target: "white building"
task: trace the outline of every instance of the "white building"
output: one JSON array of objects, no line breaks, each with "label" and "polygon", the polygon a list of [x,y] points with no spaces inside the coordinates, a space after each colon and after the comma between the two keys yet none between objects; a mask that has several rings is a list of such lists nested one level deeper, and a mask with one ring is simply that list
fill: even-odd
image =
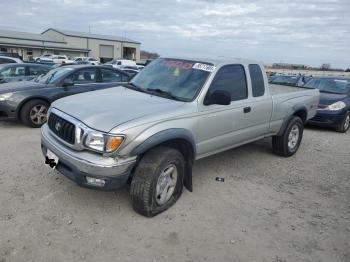
[{"label": "white building", "polygon": [[116,58],[121,58],[133,60],[140,62],[140,43],[136,41],[127,38],[114,36],[101,35],[79,32],[49,28],[40,34],[4,30],[0,30],[0,52],[5,52],[16,53],[24,59],[22,60],[28,60],[46,53],[67,55],[70,56],[88,56],[93,57],[103,62]]}]

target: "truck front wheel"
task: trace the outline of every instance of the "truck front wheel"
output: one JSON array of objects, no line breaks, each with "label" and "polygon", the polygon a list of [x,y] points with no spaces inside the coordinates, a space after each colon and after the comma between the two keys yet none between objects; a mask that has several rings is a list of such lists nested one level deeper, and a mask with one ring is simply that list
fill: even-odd
[{"label": "truck front wheel", "polygon": [[133,207],[135,211],[147,217],[152,217],[164,211],[173,205],[181,195],[183,187],[183,182],[185,166],[185,162],[182,154],[177,150],[169,147],[159,146],[146,153],[140,161],[135,170],[131,184],[131,188],[130,191]]},{"label": "truck front wheel", "polygon": [[291,155],[295,154],[299,147],[302,139],[303,134],[304,126],[303,122],[300,117],[295,116],[291,119],[286,128],[281,136],[274,136],[272,139],[272,144],[273,150],[275,154],[280,155],[286,157],[293,156]]}]

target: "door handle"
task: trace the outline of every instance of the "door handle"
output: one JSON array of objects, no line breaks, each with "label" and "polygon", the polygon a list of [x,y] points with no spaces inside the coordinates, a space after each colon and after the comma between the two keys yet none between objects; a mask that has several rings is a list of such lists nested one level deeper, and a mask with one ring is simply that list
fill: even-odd
[{"label": "door handle", "polygon": [[243,110],[244,113],[248,113],[251,112],[251,107],[244,107]]}]

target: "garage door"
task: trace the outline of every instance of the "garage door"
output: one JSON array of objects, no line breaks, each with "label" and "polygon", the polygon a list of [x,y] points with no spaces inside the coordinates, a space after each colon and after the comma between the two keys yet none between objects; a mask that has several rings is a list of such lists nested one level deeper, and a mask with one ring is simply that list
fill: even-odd
[{"label": "garage door", "polygon": [[108,45],[100,45],[100,57],[105,58],[113,58],[114,56],[114,46]]}]

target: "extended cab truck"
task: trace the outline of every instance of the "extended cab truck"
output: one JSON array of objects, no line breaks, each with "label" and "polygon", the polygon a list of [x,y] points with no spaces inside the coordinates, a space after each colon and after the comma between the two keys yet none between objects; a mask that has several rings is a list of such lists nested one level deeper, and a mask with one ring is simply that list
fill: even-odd
[{"label": "extended cab truck", "polygon": [[58,100],[53,103],[49,111],[48,123],[42,127],[42,150],[46,159],[46,163],[82,186],[104,190],[113,190],[130,183],[130,192],[134,209],[145,216],[153,216],[163,211],[175,203],[182,193],[183,185],[192,192],[192,166],[195,160],[247,143],[266,137],[272,136],[273,152],[286,157],[293,155],[298,150],[302,137],[304,124],[316,114],[319,98],[319,91],[267,84],[267,79],[262,63],[240,59],[234,60],[159,58],[147,66],[128,84],[105,90],[76,95]]}]

